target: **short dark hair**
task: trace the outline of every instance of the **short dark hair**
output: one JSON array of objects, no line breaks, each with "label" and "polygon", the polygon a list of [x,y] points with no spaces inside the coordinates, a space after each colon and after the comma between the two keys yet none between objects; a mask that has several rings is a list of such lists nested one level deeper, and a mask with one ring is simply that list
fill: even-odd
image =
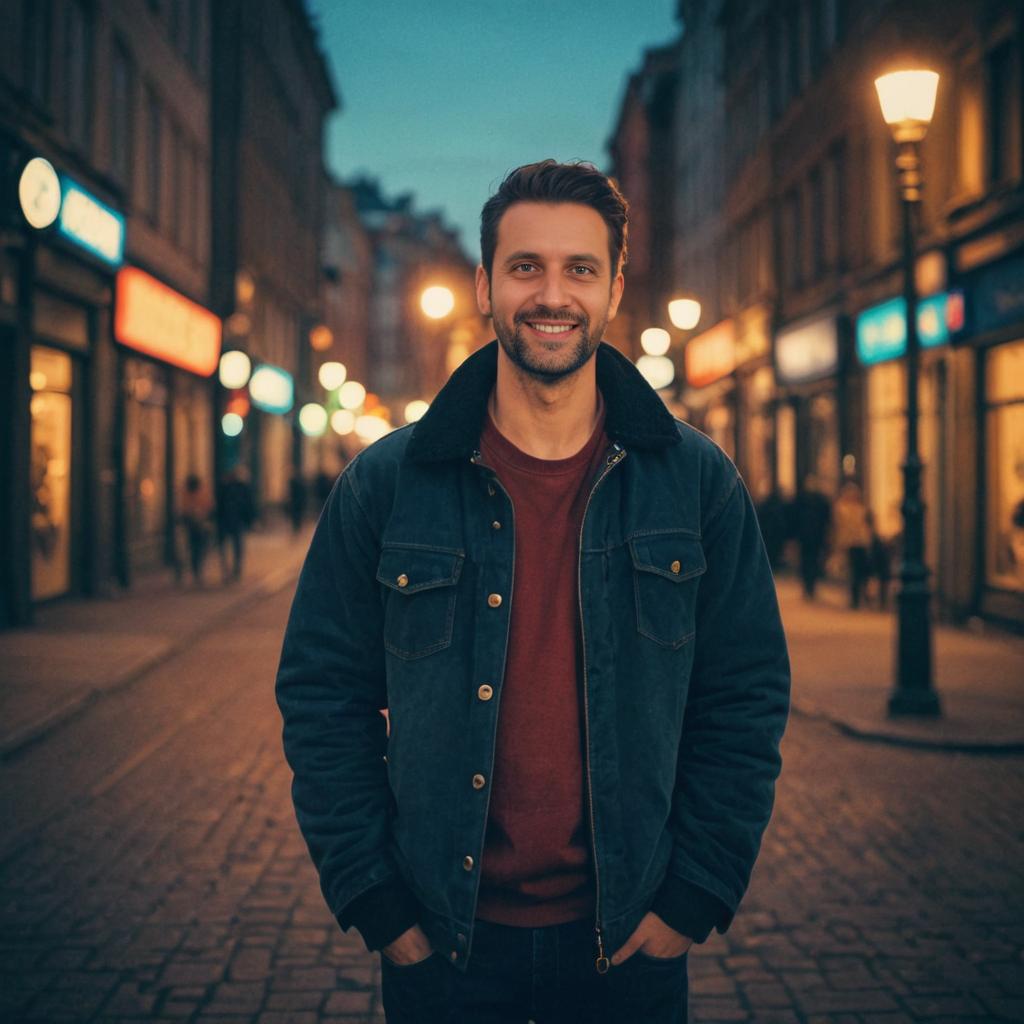
[{"label": "short dark hair", "polygon": [[613,275],[626,264],[628,251],[628,204],[614,180],[588,162],[559,163],[552,159],[544,160],[516,168],[505,177],[495,194],[488,199],[481,212],[481,255],[483,267],[490,278],[496,246],[499,222],[509,207],[518,202],[575,203],[588,206],[600,214],[608,229],[611,266]]}]

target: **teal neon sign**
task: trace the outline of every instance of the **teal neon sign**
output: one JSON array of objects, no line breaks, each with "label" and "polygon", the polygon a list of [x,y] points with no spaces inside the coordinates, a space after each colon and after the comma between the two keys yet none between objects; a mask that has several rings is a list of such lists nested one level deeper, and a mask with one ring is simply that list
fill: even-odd
[{"label": "teal neon sign", "polygon": [[[859,360],[864,365],[871,365],[903,356],[907,345],[905,298],[897,297],[865,310],[856,319],[856,347]],[[941,293],[919,300],[917,308],[917,330],[921,348],[935,347],[949,342],[951,329],[955,329],[958,311],[962,311],[962,299],[959,293]]]},{"label": "teal neon sign", "polygon": [[62,196],[57,225],[59,233],[111,266],[118,267],[123,263],[125,232],[125,217],[101,201],[68,176],[61,175]]}]

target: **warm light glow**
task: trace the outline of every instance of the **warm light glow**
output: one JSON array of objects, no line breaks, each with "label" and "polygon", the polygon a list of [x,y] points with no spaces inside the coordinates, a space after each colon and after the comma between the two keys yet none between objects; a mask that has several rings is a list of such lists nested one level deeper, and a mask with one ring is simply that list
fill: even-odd
[{"label": "warm light glow", "polygon": [[939,75],[927,69],[897,71],[883,75],[874,80],[884,120],[891,126],[898,141],[917,141],[923,138],[934,113]]},{"label": "warm light glow", "polygon": [[311,437],[319,437],[324,433],[327,427],[328,419],[327,413],[323,406],[316,403],[306,403],[299,411],[299,427],[305,435]]},{"label": "warm light glow", "polygon": [[668,331],[662,328],[650,327],[643,331],[640,339],[643,350],[648,356],[663,356],[668,352],[671,342],[671,337]]},{"label": "warm light glow", "polygon": [[329,327],[322,323],[311,330],[309,337],[311,347],[316,351],[325,351],[331,347],[333,343],[333,333]]},{"label": "warm light glow", "polygon": [[239,391],[234,394],[228,402],[225,408],[225,412],[234,413],[243,417],[247,416],[251,410],[251,405],[250,400],[245,392]]},{"label": "warm light glow", "polygon": [[45,389],[47,384],[47,376],[41,371],[32,371],[30,374],[30,388],[35,391],[40,391]]},{"label": "warm light glow", "polygon": [[335,361],[329,361],[321,365],[318,372],[318,378],[321,385],[326,391],[332,391],[342,386],[347,376],[347,370],[343,363]]},{"label": "warm light glow", "polygon": [[377,416],[371,415],[362,415],[355,420],[355,432],[365,443],[375,441],[389,433],[391,428],[387,421]]},{"label": "warm light glow", "polygon": [[404,412],[405,419],[407,423],[413,423],[420,420],[429,408],[429,404],[422,400],[412,400],[406,406]]},{"label": "warm light glow", "polygon": [[236,413],[230,412],[222,417],[221,424],[222,430],[225,435],[229,437],[237,437],[241,432],[244,425],[244,421],[242,417]]},{"label": "warm light glow", "polygon": [[700,320],[701,312],[701,303],[691,298],[679,298],[668,302],[668,312],[671,321],[676,328],[683,330],[690,330],[696,327]]},{"label": "warm light glow", "polygon": [[362,405],[366,396],[366,388],[360,383],[353,380],[348,380],[342,385],[338,392],[338,401],[341,407],[345,409],[357,409]]},{"label": "warm light glow", "polygon": [[664,356],[645,355],[638,359],[636,365],[641,374],[652,388],[656,390],[669,386],[675,378],[675,369],[671,360]]},{"label": "warm light glow", "polygon": [[247,354],[240,351],[235,350],[223,353],[219,363],[219,382],[225,388],[231,390],[242,388],[248,383],[251,372],[251,361]]},{"label": "warm light glow", "polygon": [[455,304],[454,294],[449,288],[442,286],[432,286],[425,289],[421,296],[421,308],[425,315],[433,319],[442,319],[451,313]]},{"label": "warm light glow", "polygon": [[344,436],[353,432],[355,425],[355,416],[350,410],[344,409],[338,409],[330,416],[330,423],[333,430],[339,435]]}]

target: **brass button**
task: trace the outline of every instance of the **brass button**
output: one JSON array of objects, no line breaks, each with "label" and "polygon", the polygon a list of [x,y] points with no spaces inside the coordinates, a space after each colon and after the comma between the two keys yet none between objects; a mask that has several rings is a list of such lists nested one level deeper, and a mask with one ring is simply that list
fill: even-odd
[{"label": "brass button", "polygon": [[402,574],[397,577],[397,585],[403,588],[407,586],[409,581],[407,574]]},{"label": "brass button", "polygon": [[493,688],[487,684],[483,684],[478,689],[478,696],[481,701],[489,701],[493,695]]},{"label": "brass button", "polygon": [[473,857],[468,855],[464,857],[462,865],[465,871],[471,871],[473,868],[475,863]]},{"label": "brass button", "polygon": [[489,607],[496,608],[502,604],[502,598],[500,594],[493,593],[489,595],[488,600]]},{"label": "brass button", "polygon": [[481,774],[478,773],[473,776],[472,781],[473,788],[478,790],[483,788],[486,783],[485,777]]},{"label": "brass button", "polygon": [[491,523],[493,530],[500,530],[502,524],[496,520]]},{"label": "brass button", "polygon": [[679,560],[674,560],[671,564],[670,568],[672,573],[679,574],[681,569],[681,564]]}]

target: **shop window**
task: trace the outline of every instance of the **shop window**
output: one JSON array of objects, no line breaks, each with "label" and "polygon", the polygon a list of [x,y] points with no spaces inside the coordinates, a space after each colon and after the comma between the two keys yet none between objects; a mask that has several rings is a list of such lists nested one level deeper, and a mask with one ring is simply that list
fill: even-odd
[{"label": "shop window", "polygon": [[986,435],[987,457],[986,514],[986,582],[993,587],[1024,592],[1024,340],[990,350],[986,363]]},{"label": "shop window", "polygon": [[166,497],[167,397],[166,374],[164,368],[142,360],[132,358],[125,361],[125,394],[124,465],[126,507],[130,540],[136,565],[154,565],[160,562],[166,518]]},{"label": "shop window", "polygon": [[70,540],[71,511],[72,361],[68,354],[46,347],[36,346],[32,348],[30,368],[31,402],[31,458],[30,473],[31,495],[30,527],[31,547],[31,590],[33,601],[61,596],[71,588]]}]

